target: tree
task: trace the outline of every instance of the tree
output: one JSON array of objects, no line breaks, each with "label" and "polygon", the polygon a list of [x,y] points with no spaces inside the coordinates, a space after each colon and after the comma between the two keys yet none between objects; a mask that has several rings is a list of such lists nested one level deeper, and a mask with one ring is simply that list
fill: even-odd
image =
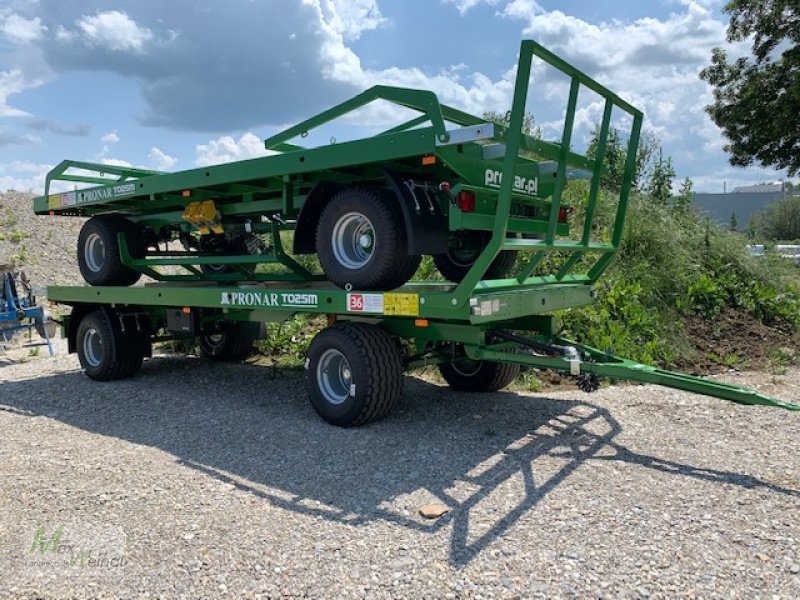
[{"label": "tree", "polygon": [[[621,190],[627,156],[627,147],[623,147],[619,130],[610,126],[607,138],[604,162],[608,172],[602,179],[602,184],[604,188],[614,191]],[[656,150],[660,147],[657,139],[650,134],[646,132],[641,135],[635,165],[632,183],[632,187],[638,187],[651,162]],[[600,127],[597,123],[592,132],[586,155],[594,158],[599,144]]]},{"label": "tree", "polygon": [[784,241],[800,239],[800,196],[788,196],[775,202],[768,206],[758,217],[759,235],[769,240]]},{"label": "tree", "polygon": [[673,200],[673,209],[679,212],[686,213],[691,205],[694,193],[693,190],[693,181],[687,176],[683,181],[678,195]]},{"label": "tree", "polygon": [[665,205],[670,197],[674,178],[676,174],[672,162],[671,157],[664,158],[662,149],[659,148],[658,158],[654,163],[651,175],[645,191],[651,196],[653,200],[660,204]]},{"label": "tree", "polygon": [[[531,135],[536,138],[541,138],[541,129],[537,126],[535,126],[535,120],[532,113],[527,112],[524,114],[523,121],[522,132],[526,134]],[[502,114],[496,111],[487,111],[483,113],[483,118],[490,122],[496,123],[505,127],[509,126],[511,115],[511,111],[508,111]]]},{"label": "tree", "polygon": [[735,212],[731,212],[729,222],[729,230],[735,233],[738,229],[738,220],[737,216]]},{"label": "tree", "polygon": [[800,170],[800,120],[798,116],[800,109],[800,3],[796,0],[730,0],[724,9],[731,17],[727,37],[730,42],[744,42],[752,36],[752,57],[743,57],[729,63],[725,50],[716,47],[712,53],[712,64],[700,73],[700,77],[714,87],[714,102],[705,108],[713,120],[721,129],[729,142],[724,148],[729,152],[731,165],[747,166],[759,161],[761,165],[788,169],[791,176]]},{"label": "tree", "polygon": [[758,227],[758,219],[755,214],[751,214],[748,223],[747,228],[745,232],[748,238],[753,239],[755,238],[757,233]]}]

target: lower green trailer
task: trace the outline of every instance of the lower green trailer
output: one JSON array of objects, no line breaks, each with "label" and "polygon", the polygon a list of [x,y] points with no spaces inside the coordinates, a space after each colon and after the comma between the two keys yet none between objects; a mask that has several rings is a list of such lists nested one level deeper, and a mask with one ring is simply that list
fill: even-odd
[{"label": "lower green trailer", "polygon": [[476,288],[464,306],[455,302],[454,285],[438,283],[413,284],[388,292],[343,290],[329,283],[262,283],[227,285],[213,282],[185,284],[170,282],[131,287],[49,287],[49,300],[73,307],[61,324],[71,352],[76,352],[86,374],[94,380],[107,381],[135,376],[157,340],[195,338],[203,355],[213,360],[237,361],[249,356],[265,322],[281,322],[299,313],[324,315],[329,323],[312,341],[305,363],[309,396],[315,410],[327,422],[341,426],[361,425],[385,417],[401,399],[403,372],[428,365],[437,365],[448,384],[459,391],[492,392],[510,385],[522,367],[556,370],[571,375],[586,393],[596,390],[601,377],[662,385],[748,405],[765,405],[800,411],[800,405],[783,402],[737,386],[667,371],[631,361],[557,337],[554,317],[547,313],[589,303],[594,293],[588,286],[519,286],[513,289]]}]

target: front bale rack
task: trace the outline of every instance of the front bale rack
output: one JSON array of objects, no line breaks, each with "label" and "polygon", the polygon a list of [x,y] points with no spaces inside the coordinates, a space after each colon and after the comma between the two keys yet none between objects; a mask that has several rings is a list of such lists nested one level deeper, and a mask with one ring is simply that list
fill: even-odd
[{"label": "front bale rack", "polygon": [[[33,201],[36,213],[90,216],[77,245],[81,271],[91,286],[50,287],[48,298],[73,308],[62,324],[71,352],[76,350],[86,374],[99,381],[132,376],[151,353],[153,341],[173,337],[197,337],[202,354],[214,360],[239,360],[248,354],[260,333],[260,323],[282,321],[298,313],[326,315],[329,323],[313,340],[306,361],[310,401],[322,418],[335,425],[359,425],[383,417],[400,399],[403,371],[436,364],[451,388],[485,393],[507,386],[524,366],[572,374],[584,391],[596,390],[600,377],[658,384],[750,405],[759,404],[800,411],[800,407],[735,386],[654,368],[560,338],[552,312],[592,303],[595,284],[619,249],[632,182],[643,113],[533,41],[522,41],[512,107],[506,127],[441,104],[432,92],[377,86],[265,141],[273,156],[170,174],[66,160],[48,175],[45,195]],[[298,147],[291,140],[379,99],[419,112],[419,116],[371,138],[313,148]],[[561,141],[549,143],[522,131],[534,57],[566,75],[570,83]],[[604,235],[599,235],[600,185],[614,111],[621,113],[629,127],[623,183]],[[602,99],[603,113],[594,157],[579,155],[571,149],[579,95],[587,90]],[[422,254],[431,254],[446,282],[412,281]],[[569,204],[566,192],[569,179],[589,179],[581,202]],[[76,182],[90,187],[61,193],[49,193],[52,182]],[[316,272],[298,257],[318,254],[323,273]],[[156,282],[130,287],[144,273]],[[291,252],[285,246],[285,233],[292,236]]]}]

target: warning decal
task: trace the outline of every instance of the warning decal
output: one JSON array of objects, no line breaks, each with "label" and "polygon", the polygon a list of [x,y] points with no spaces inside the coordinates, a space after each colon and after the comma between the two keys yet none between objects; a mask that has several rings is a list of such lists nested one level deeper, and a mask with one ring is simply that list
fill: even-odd
[{"label": "warning decal", "polygon": [[388,315],[409,316],[419,316],[419,294],[388,293],[384,295],[384,314]]},{"label": "warning decal", "polygon": [[349,312],[380,313],[384,313],[384,298],[382,294],[371,294],[347,293],[347,309]]}]

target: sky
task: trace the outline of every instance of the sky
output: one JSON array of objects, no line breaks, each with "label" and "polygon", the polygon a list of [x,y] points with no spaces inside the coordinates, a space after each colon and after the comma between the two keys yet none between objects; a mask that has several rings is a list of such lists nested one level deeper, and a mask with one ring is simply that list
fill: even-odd
[{"label": "sky", "polygon": [[[645,129],[660,140],[666,155],[671,155],[679,180],[692,178],[695,191],[710,192],[785,178],[783,172],[758,167],[734,168],[728,164],[722,135],[703,110],[712,100],[711,90],[697,75],[710,61],[712,47],[724,46],[734,55],[747,52],[747,46],[726,44],[727,17],[721,12],[723,1],[711,0],[345,0],[0,0],[0,188],[42,192],[45,173],[64,158],[173,171],[264,155],[263,139],[375,84],[431,89],[446,103],[475,114],[510,109],[519,40],[532,38],[645,111]],[[528,106],[546,138],[559,140],[568,87],[563,78],[537,64],[533,71]],[[403,113],[379,103],[310,136],[309,143],[322,144],[371,135],[398,123]],[[576,151],[586,147],[593,124],[603,116],[598,98],[581,94],[574,139]]]}]

